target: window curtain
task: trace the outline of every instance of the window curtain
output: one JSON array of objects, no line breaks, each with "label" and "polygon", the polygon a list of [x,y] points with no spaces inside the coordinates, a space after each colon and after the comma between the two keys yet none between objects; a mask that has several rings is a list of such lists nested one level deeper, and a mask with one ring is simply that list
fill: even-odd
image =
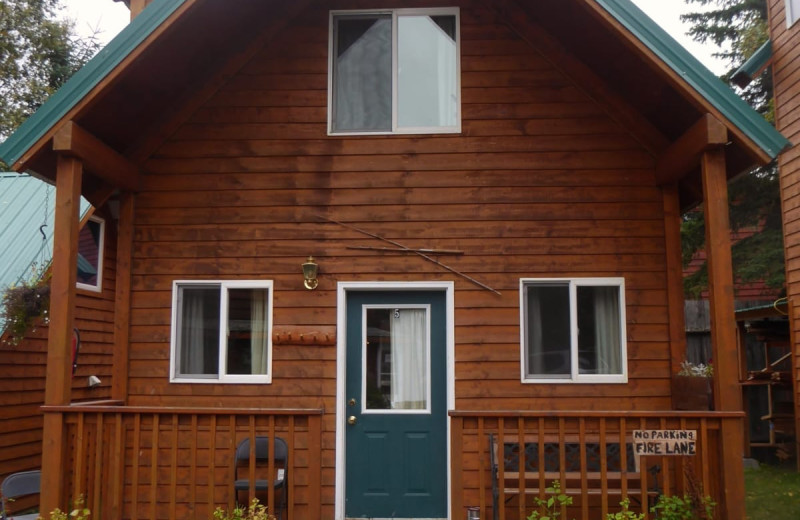
[{"label": "window curtain", "polygon": [[206,364],[204,356],[207,350],[204,345],[205,339],[205,323],[204,300],[200,292],[182,290],[183,302],[183,317],[181,331],[180,353],[181,357],[180,374],[204,374]]},{"label": "window curtain", "polygon": [[262,375],[267,373],[267,358],[268,354],[267,349],[267,334],[266,309],[267,305],[266,298],[266,291],[262,290],[252,290],[251,295],[251,374],[258,375]]},{"label": "window curtain", "polygon": [[427,373],[427,355],[426,342],[427,338],[426,313],[424,309],[399,309],[399,312],[393,315],[390,321],[391,353],[392,368],[391,403],[391,409],[424,409],[426,405]]},{"label": "window curtain", "polygon": [[618,287],[594,287],[595,324],[596,360],[597,374],[620,374],[622,370],[620,340],[619,291]]}]

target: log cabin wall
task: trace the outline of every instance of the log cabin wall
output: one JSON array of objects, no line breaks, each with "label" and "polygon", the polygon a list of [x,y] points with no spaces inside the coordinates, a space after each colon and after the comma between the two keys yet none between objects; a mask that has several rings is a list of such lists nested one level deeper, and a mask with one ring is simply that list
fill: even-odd
[{"label": "log cabin wall", "polygon": [[[786,290],[791,302],[792,314],[790,318],[791,334],[794,351],[793,373],[795,396],[795,432],[800,432],[800,349],[798,342],[800,322],[800,306],[798,300],[800,293],[800,150],[797,145],[800,141],[800,21],[787,28],[785,0],[769,0],[770,29],[773,51],[772,71],[774,84],[775,116],[777,129],[795,145],[780,154],[778,161],[781,182],[784,234],[786,254]],[[800,441],[795,451],[800,454]],[[800,457],[798,457],[798,467],[800,470]]]},{"label": "log cabin wall", "polygon": [[[39,410],[44,402],[48,326],[40,321],[19,344],[6,343],[7,335],[0,337],[0,453],[0,481],[10,473],[41,468],[43,414]],[[78,359],[78,367],[72,382],[72,402],[110,398],[113,347],[114,293],[116,274],[116,240],[115,221],[105,214],[95,213],[106,220],[102,293],[77,289],[75,326],[80,330],[82,342]],[[88,388],[89,375],[95,375],[103,381],[98,387]]]},{"label": "log cabin wall", "polygon": [[[309,9],[272,40],[189,117],[146,162],[143,189],[137,197],[133,251],[129,405],[323,408],[323,505],[329,513],[333,507],[336,389],[336,346],[322,336],[336,332],[337,281],[455,281],[455,399],[457,409],[506,409],[657,410],[670,409],[670,353],[662,194],[654,181],[654,160],[608,112],[528,44],[477,3],[460,0],[462,119],[462,134],[337,137],[326,135],[329,11]],[[590,385],[570,384],[536,385],[520,383],[519,279],[523,277],[587,277],[623,276],[626,284],[629,384]],[[179,279],[262,279],[274,281],[273,382],[268,385],[177,384],[169,383],[172,282]],[[500,297],[420,258],[348,248],[386,245],[319,217],[347,222],[410,247],[464,250],[464,255],[443,259],[448,265],[502,292]],[[320,265],[319,286],[314,292],[304,289],[300,265],[311,253]],[[341,8],[365,7],[364,2],[342,3]]]}]

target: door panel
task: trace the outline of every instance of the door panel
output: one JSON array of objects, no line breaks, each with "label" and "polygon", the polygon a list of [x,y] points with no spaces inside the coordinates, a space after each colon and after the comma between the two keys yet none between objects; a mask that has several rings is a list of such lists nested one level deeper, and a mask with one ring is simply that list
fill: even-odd
[{"label": "door panel", "polygon": [[347,518],[447,518],[446,344],[446,300],[444,291],[350,292],[347,296],[347,342],[345,392],[348,423],[345,427],[345,514]]}]

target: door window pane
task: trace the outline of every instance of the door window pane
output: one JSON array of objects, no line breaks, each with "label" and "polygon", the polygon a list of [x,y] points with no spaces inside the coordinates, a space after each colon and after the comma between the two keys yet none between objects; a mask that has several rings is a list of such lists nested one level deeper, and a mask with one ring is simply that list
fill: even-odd
[{"label": "door window pane", "polygon": [[416,410],[427,409],[428,405],[429,372],[428,361],[428,335],[427,313],[425,309],[403,308],[367,308],[366,313],[366,393],[365,400],[367,409]]}]

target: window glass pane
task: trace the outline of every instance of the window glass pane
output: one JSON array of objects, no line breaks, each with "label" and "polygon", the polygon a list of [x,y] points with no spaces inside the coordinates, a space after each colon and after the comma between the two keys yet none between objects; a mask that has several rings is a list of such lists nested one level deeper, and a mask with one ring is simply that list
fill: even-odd
[{"label": "window glass pane", "polygon": [[228,290],[228,339],[226,365],[228,374],[241,374],[262,375],[267,374],[268,358],[268,322],[268,289],[260,289],[242,288]]},{"label": "window glass pane", "polygon": [[570,309],[568,284],[527,285],[526,294],[527,327],[526,327],[528,355],[527,368],[528,375],[539,377],[571,377]]},{"label": "window glass pane", "polygon": [[455,16],[399,16],[398,24],[398,127],[423,127],[456,126],[458,119],[457,66],[457,49],[455,37]]},{"label": "window glass pane", "polygon": [[94,220],[89,219],[80,231],[78,241],[77,278],[78,283],[94,286],[98,286],[100,261],[100,247],[102,228],[102,223]]},{"label": "window glass pane", "polygon": [[428,335],[426,311],[422,309],[400,308],[402,309],[367,309],[366,368],[366,393],[365,400],[367,409],[388,409],[403,410],[426,409],[428,400]]},{"label": "window glass pane", "polygon": [[790,26],[800,18],[800,0],[787,0],[786,4],[786,13],[787,22]]},{"label": "window glass pane", "polygon": [[334,131],[389,131],[392,127],[392,23],[390,15],[372,16],[343,16],[334,18],[334,48],[333,127]]},{"label": "window glass pane", "polygon": [[579,368],[579,374],[622,374],[619,288],[615,286],[578,286],[577,291],[577,297]]},{"label": "window glass pane", "polygon": [[178,329],[178,375],[209,376],[217,376],[219,363],[220,291],[219,287],[200,286],[190,287],[186,286],[179,289]]}]

